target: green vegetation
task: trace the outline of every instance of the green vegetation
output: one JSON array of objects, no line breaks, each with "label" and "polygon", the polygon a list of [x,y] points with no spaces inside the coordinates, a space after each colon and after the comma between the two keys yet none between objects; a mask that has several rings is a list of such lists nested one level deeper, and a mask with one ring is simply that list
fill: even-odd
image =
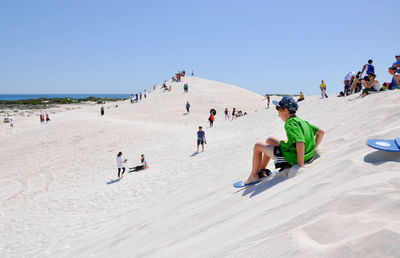
[{"label": "green vegetation", "polygon": [[[6,100],[0,100],[0,104],[7,105],[38,105],[57,104],[68,104],[86,102],[90,101],[91,102],[102,103],[100,102],[105,101],[110,102],[124,100],[120,98],[98,98],[91,96],[83,99],[65,98],[43,98],[33,99],[13,100],[14,101]],[[14,106],[9,106],[10,109]]]}]

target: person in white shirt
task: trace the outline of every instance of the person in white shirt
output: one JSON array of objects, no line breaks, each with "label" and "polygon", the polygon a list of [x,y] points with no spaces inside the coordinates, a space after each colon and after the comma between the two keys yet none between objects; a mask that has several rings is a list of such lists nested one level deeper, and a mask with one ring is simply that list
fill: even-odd
[{"label": "person in white shirt", "polygon": [[[123,175],[125,171],[125,168],[123,164],[126,161],[122,160],[122,154],[123,156],[122,152],[119,152],[116,159],[118,170],[118,178],[121,178]],[[121,171],[122,169],[122,173],[121,175]]]},{"label": "person in white shirt", "polygon": [[141,165],[134,167],[128,169],[130,169],[129,173],[134,172],[141,170],[147,169],[148,167],[148,165],[145,159],[144,154],[141,154]]}]

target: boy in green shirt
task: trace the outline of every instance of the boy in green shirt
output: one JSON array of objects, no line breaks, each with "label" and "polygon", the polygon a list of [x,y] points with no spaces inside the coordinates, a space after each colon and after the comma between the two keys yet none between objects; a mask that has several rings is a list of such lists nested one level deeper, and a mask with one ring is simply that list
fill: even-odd
[{"label": "boy in green shirt", "polygon": [[305,162],[309,161],[313,157],[315,150],[320,143],[324,135],[324,131],[296,116],[296,113],[298,106],[295,100],[289,96],[285,96],[278,102],[273,100],[272,103],[276,106],[279,116],[285,123],[284,127],[287,135],[287,141],[280,141],[277,139],[271,137],[267,139],[266,143],[260,142],[255,144],[253,152],[253,156],[252,171],[245,184],[249,184],[258,180],[262,176],[269,176],[269,172],[266,168],[271,158],[275,160],[275,166],[283,168],[292,166],[296,164],[303,167]]}]

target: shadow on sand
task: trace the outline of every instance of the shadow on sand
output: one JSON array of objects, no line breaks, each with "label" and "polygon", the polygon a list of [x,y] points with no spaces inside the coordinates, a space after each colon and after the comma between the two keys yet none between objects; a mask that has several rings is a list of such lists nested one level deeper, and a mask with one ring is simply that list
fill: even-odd
[{"label": "shadow on sand", "polygon": [[108,186],[109,184],[113,184],[118,182],[121,180],[119,179],[113,179],[108,182],[107,181]]},{"label": "shadow on sand", "polygon": [[190,113],[183,113],[184,116],[188,115]]},{"label": "shadow on sand", "polygon": [[246,196],[249,195],[249,199],[250,198],[259,194],[269,189],[286,180],[296,176],[296,175],[301,167],[297,166],[294,166],[289,169],[287,169],[279,173],[279,171],[276,175],[274,171],[275,176],[273,178],[264,180],[257,184],[250,186],[249,187],[244,189],[242,196]]},{"label": "shadow on sand", "polygon": [[391,152],[379,151],[375,151],[364,156],[364,162],[370,163],[374,165],[379,165],[388,162],[400,162],[400,153],[398,152]]},{"label": "shadow on sand", "polygon": [[195,152],[189,156],[192,157],[197,156],[200,152],[197,151]]}]

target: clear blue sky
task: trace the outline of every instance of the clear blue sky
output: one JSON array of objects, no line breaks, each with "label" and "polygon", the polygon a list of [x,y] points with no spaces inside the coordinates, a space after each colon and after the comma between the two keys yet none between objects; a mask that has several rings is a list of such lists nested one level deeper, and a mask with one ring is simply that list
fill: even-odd
[{"label": "clear blue sky", "polygon": [[342,89],[343,79],[347,72],[360,70],[368,59],[373,59],[378,81],[391,81],[387,69],[395,61],[394,54],[400,54],[400,0],[378,1],[218,1],[99,1],[51,0],[25,1],[1,0],[0,5],[0,93],[132,93],[146,89],[167,79],[179,70],[194,71],[196,76],[233,84],[260,93],[297,93],[301,90],[306,94],[318,94],[321,78],[327,83],[328,93],[336,93]]}]

